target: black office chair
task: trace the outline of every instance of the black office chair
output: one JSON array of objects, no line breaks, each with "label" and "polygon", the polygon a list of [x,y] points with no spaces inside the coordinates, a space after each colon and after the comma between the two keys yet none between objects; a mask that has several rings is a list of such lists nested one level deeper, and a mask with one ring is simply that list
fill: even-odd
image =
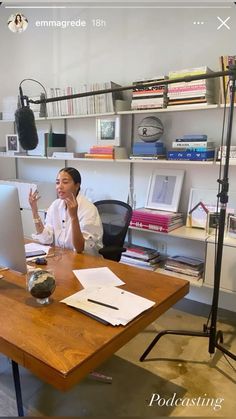
[{"label": "black office chair", "polygon": [[126,234],[128,229],[132,214],[132,210],[131,206],[122,201],[116,200],[102,200],[94,203],[98,210],[103,226],[103,248],[98,251],[105,259],[113,260],[119,262],[121,257],[122,252],[126,250],[123,246]]}]

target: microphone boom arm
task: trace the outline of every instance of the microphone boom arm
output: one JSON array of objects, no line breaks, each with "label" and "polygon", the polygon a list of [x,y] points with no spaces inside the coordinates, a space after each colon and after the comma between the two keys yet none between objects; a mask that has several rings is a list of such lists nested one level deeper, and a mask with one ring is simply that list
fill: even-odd
[{"label": "microphone boom arm", "polygon": [[142,82],[126,86],[117,87],[113,88],[91,91],[69,95],[60,96],[56,97],[36,100],[28,99],[28,103],[38,104],[54,102],[70,99],[80,98],[84,97],[110,93],[131,90],[138,88],[172,84],[179,82],[190,82],[196,80],[215,78],[226,76],[233,76],[233,70],[229,70],[227,71],[221,71],[194,75],[192,76],[181,77],[172,79],[166,79],[148,82]]}]

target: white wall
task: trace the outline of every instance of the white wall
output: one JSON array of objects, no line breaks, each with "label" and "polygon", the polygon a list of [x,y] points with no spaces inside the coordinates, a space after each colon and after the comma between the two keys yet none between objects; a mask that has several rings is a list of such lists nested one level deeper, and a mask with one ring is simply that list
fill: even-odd
[{"label": "white wall", "polygon": [[[61,86],[68,83],[73,84],[83,82],[107,81],[111,79],[124,84],[142,77],[154,77],[159,74],[164,74],[171,70],[206,64],[214,70],[218,69],[218,55],[231,54],[235,53],[235,45],[232,26],[236,24],[236,8],[228,9],[135,9],[65,9],[56,11],[48,9],[26,9],[25,13],[29,21],[29,26],[23,34],[14,34],[9,31],[6,23],[9,16],[14,10],[5,9],[1,7],[0,27],[1,51],[1,93],[0,104],[3,97],[16,94],[19,82],[25,77],[32,77],[37,79],[47,86]],[[87,23],[87,28],[40,28],[35,26],[36,20],[54,19],[59,20],[75,20],[79,18],[85,19]],[[230,14],[232,30],[223,29],[217,30],[218,23],[217,16],[225,18]],[[105,20],[106,26],[100,29],[92,27],[91,19],[96,17]],[[37,91],[37,86],[31,83],[25,89],[29,95]],[[193,25],[194,20],[205,20],[205,25]]]},{"label": "white wall", "polygon": [[[235,54],[235,44],[232,25],[236,25],[236,7],[231,9],[194,9],[122,8],[112,9],[76,8],[59,10],[43,9],[28,9],[24,11],[29,21],[28,29],[23,34],[14,34],[9,31],[6,23],[9,16],[14,10],[1,7],[0,26],[1,53],[0,78],[1,82],[0,97],[0,112],[3,107],[4,98],[17,95],[19,82],[25,78],[32,77],[43,83],[46,87],[70,85],[76,86],[83,82],[89,82],[113,80],[124,85],[140,78],[147,78],[169,73],[167,71],[194,66],[207,65],[214,70],[218,69],[218,55]],[[204,112],[173,113],[160,115],[165,127],[164,139],[167,145],[179,135],[188,132],[206,132],[210,138],[219,142],[221,135],[222,111],[213,111]],[[95,133],[92,120],[82,120],[78,122],[70,121],[68,133],[70,141],[75,143],[83,137],[84,146],[88,148]],[[78,20],[79,18],[87,23],[86,28],[41,28],[34,26],[37,20]],[[24,82],[23,87],[24,93],[32,96],[41,92],[41,87],[32,82]],[[218,15],[223,19],[230,15],[232,30],[216,30],[219,24]],[[91,23],[93,18],[101,18],[107,25],[101,28],[94,28]],[[5,144],[6,125],[0,124],[0,146]],[[5,178],[5,173],[10,161],[1,163],[0,176]],[[205,183],[205,174],[201,171],[198,177],[198,184]],[[188,186],[195,180],[189,170]],[[19,163],[19,173],[24,177],[23,164]],[[193,25],[195,20],[204,21],[204,25]],[[136,124],[141,120],[142,116],[136,116]],[[59,131],[64,128],[57,124],[55,128]],[[45,170],[36,176],[45,177]],[[53,180],[50,169],[48,167],[48,175]],[[139,166],[137,172],[143,171],[144,167]],[[236,128],[233,132],[233,141],[236,136]],[[211,180],[214,184],[214,173]]]}]

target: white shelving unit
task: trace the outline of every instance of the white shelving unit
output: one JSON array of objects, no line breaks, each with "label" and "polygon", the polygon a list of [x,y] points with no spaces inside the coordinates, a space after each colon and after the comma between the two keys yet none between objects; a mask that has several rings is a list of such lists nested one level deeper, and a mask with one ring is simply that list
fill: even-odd
[{"label": "white shelving unit", "polygon": [[131,230],[141,231],[145,233],[154,233],[159,234],[164,236],[168,235],[168,237],[172,237],[190,240],[198,241],[202,242],[206,242],[209,236],[206,232],[205,230],[183,226],[180,227],[168,233],[157,231],[139,228],[137,227],[131,226],[130,229]]},{"label": "white shelving unit", "polygon": [[[121,176],[128,176],[127,184],[131,191],[137,190],[137,184],[135,187],[134,180],[136,176],[140,176],[140,179],[144,182],[143,177],[148,178],[152,169],[168,166],[177,167],[184,166],[186,171],[186,177],[188,180],[188,170],[194,171],[195,177],[200,172],[199,168],[203,168],[208,175],[213,171],[218,170],[220,162],[212,161],[191,161],[159,160],[143,160],[119,159],[115,160],[101,159],[93,159],[77,157],[68,160],[69,164],[78,165],[79,169],[86,167],[86,170],[101,175],[101,171],[105,172],[105,180],[107,181],[108,174],[112,176],[111,170],[117,170],[117,179]],[[131,145],[135,137],[134,135],[135,119],[149,114],[162,115],[166,117],[168,121],[174,117],[175,113],[183,119],[181,115],[186,114],[192,116],[194,112],[198,112],[198,119],[204,116],[208,111],[213,113],[212,119],[215,119],[215,112],[222,114],[223,110],[222,105],[192,106],[174,106],[170,108],[152,110],[128,111],[124,111],[115,113],[84,115],[78,115],[36,119],[37,126],[53,123],[58,123],[62,122],[62,126],[65,133],[70,134],[72,124],[72,133],[77,119],[82,122],[77,125],[85,124],[87,121],[96,119],[98,117],[104,117],[114,115],[121,115],[122,118],[129,118],[130,130],[130,135],[129,140]],[[209,271],[211,276],[212,274],[207,256],[211,253],[206,248],[213,244],[214,239],[203,230],[196,229],[183,226],[174,230],[169,233],[155,232],[134,227],[130,227],[130,231],[139,241],[141,237],[149,242],[143,245],[151,244],[155,247],[155,241],[166,244],[168,242],[168,248],[175,243],[181,243],[180,247],[174,246],[179,250],[183,248],[183,252],[188,251],[198,256],[206,254],[207,274],[205,278],[206,286],[212,287],[212,281],[209,280]],[[45,169],[45,167],[52,164],[57,165],[60,161],[68,162],[64,158],[44,157],[46,156],[8,155],[4,155],[0,153],[0,157],[10,159],[15,159],[16,165],[18,160],[22,164],[30,164],[30,161],[35,162],[38,168],[41,163]],[[226,245],[235,251],[236,241],[226,239]],[[193,278],[190,283],[198,287],[204,285],[203,280],[197,281]],[[10,124],[14,121],[0,121],[0,128],[5,124]],[[145,193],[145,187],[141,184],[142,194]],[[231,161],[232,170],[236,163]],[[111,193],[116,194],[115,186]],[[114,169],[110,169],[110,164],[114,165]],[[122,170],[120,170],[120,164],[124,165]],[[235,292],[234,286],[232,289]],[[230,280],[227,285],[231,283]]]}]

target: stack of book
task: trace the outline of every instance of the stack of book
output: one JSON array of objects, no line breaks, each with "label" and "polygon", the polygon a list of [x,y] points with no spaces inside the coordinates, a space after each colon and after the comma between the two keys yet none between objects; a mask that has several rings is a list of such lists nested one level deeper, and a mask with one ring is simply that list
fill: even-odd
[{"label": "stack of book", "polygon": [[[224,76],[220,78],[220,103],[230,103],[231,89],[230,85],[229,87],[228,85],[229,81],[229,76]],[[225,56],[220,56],[219,60],[220,62],[220,71],[227,71],[231,65],[235,65],[236,59],[236,55],[231,56],[227,55]],[[235,94],[234,102],[236,102],[236,96]]]},{"label": "stack of book", "polygon": [[167,160],[191,160],[196,161],[214,160],[215,152],[214,142],[208,141],[206,134],[187,134],[180,138],[179,138],[172,142],[172,149],[167,152]]},{"label": "stack of book", "polygon": [[89,153],[85,153],[84,157],[87,158],[94,158],[109,159],[113,159],[113,146],[95,146],[95,145],[90,148]]},{"label": "stack of book", "polygon": [[164,211],[160,211],[146,208],[141,208],[139,209],[133,210],[132,217],[130,223],[130,227],[136,227],[142,229],[167,233],[183,225],[183,213],[176,213]]},{"label": "stack of book", "polygon": [[[133,89],[132,95],[131,110],[151,109],[162,108],[167,106],[167,85],[157,85],[146,87],[137,87]],[[140,84],[151,82],[164,80],[164,76],[160,78],[153,79],[134,82],[135,85]]]},{"label": "stack of book", "polygon": [[167,259],[164,266],[165,270],[169,270],[174,272],[183,274],[195,277],[196,279],[200,279],[202,276],[204,268],[204,261],[200,259],[177,255],[172,257],[167,258]]},{"label": "stack of book", "polygon": [[158,266],[162,259],[163,261],[163,256],[156,250],[152,248],[144,247],[136,245],[130,245],[126,244],[124,245],[126,248],[126,252],[122,254],[121,258],[121,262],[129,265],[139,267],[145,269],[151,270],[155,270]]},{"label": "stack of book", "polygon": [[[195,80],[188,82],[179,82],[168,85],[168,106],[179,105],[206,105],[211,103],[215,103],[215,85],[213,79],[205,79],[200,80]],[[169,79],[174,79],[183,77],[196,76],[200,74],[207,74],[213,71],[206,66],[201,66],[203,67],[198,67],[169,72]]]},{"label": "stack of book", "polygon": [[136,142],[135,142],[132,148],[132,154],[130,155],[130,159],[161,159],[166,158],[166,151],[163,143],[158,141],[159,142],[148,142],[150,143],[138,141]]},{"label": "stack of book", "polygon": [[89,153],[84,153],[84,157],[86,158],[103,159],[127,159],[127,151],[125,147],[115,146],[102,146],[98,145],[98,146],[95,145],[90,148]]}]

